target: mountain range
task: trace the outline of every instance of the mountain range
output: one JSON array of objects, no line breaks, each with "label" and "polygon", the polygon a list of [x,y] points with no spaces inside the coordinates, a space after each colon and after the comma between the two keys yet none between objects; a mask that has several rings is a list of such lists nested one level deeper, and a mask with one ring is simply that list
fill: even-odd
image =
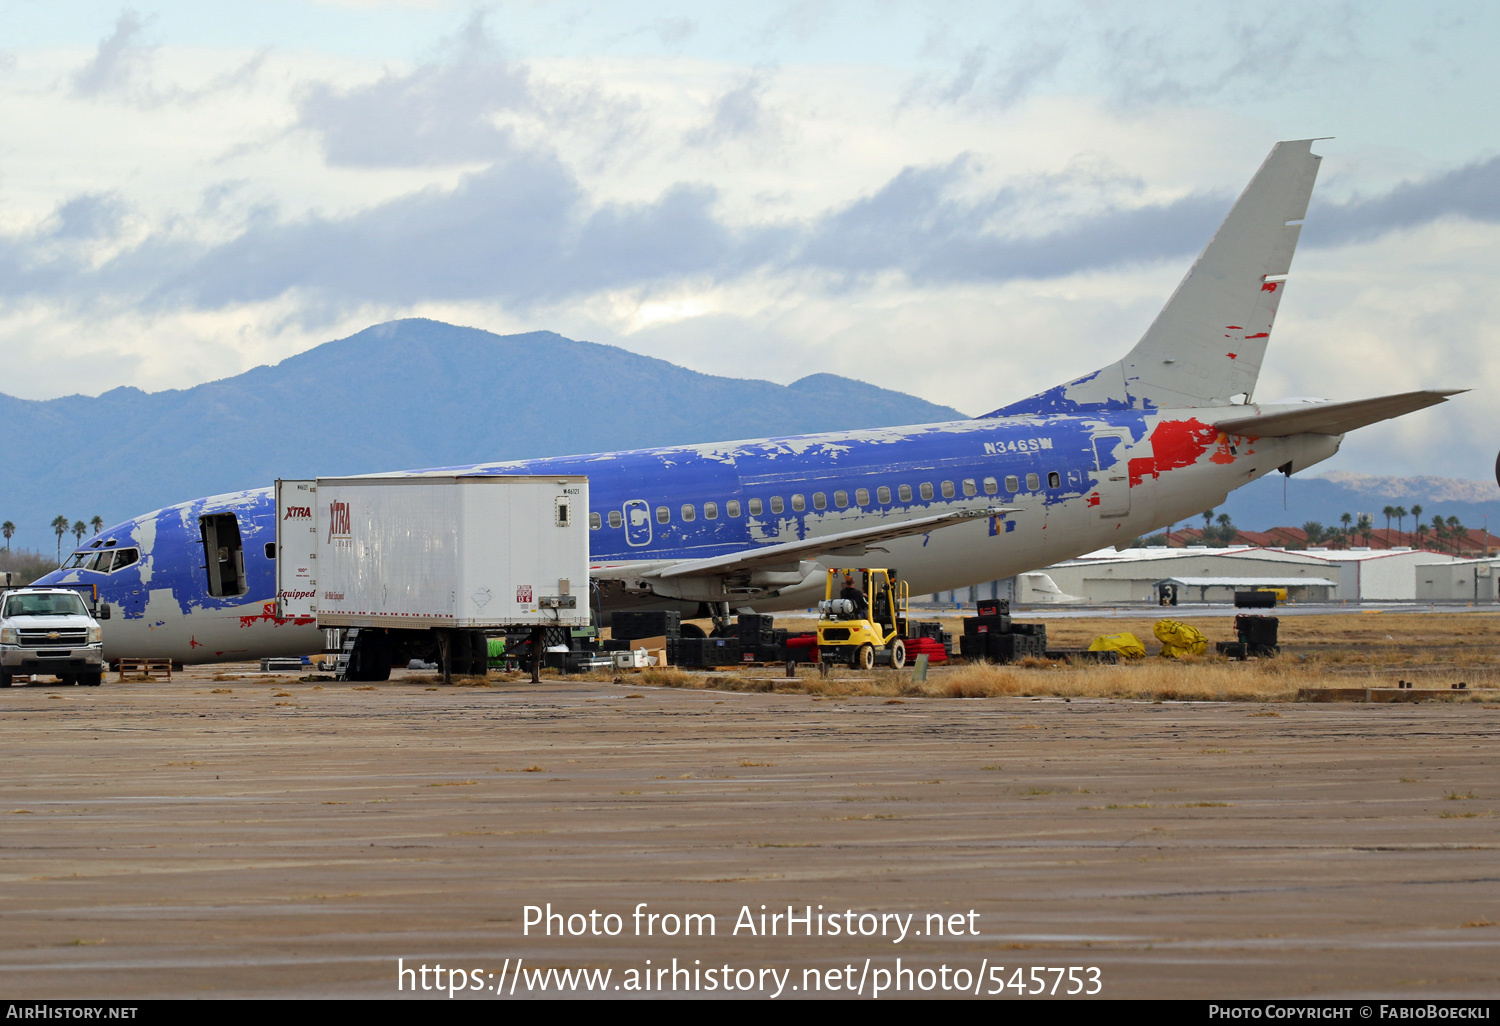
[{"label": "mountain range", "polygon": [[344,475],[511,459],[962,419],[957,410],[832,374],[814,374],[788,385],[707,375],[608,345],[577,341],[546,331],[505,336],[430,320],[410,319],[383,323],[268,366],[186,389],[150,393],[124,386],[99,395],[29,400],[0,395],[0,426],[7,456],[0,517],[18,525],[13,544],[52,553],[57,540],[48,524],[61,513],[72,521],[101,516],[106,524],[189,498],[269,485],[278,478]]}]

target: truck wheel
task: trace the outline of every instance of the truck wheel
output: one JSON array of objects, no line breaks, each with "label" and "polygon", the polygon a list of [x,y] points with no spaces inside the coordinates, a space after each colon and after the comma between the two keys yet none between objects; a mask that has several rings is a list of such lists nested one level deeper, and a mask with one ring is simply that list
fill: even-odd
[{"label": "truck wheel", "polygon": [[103,676],[102,672],[92,672],[81,675],[79,681],[81,685],[97,687],[101,685]]},{"label": "truck wheel", "polygon": [[388,680],[390,676],[391,650],[389,636],[384,631],[369,629],[361,631],[352,650],[345,676],[348,681],[371,682]]},{"label": "truck wheel", "polygon": [[77,675],[67,674],[64,675],[59,675],[59,680],[63,686],[75,686],[79,683]]},{"label": "truck wheel", "polygon": [[5,671],[0,671],[0,687],[7,688],[11,687],[13,683],[13,674]]},{"label": "truck wheel", "polygon": [[906,659],[906,652],[903,640],[897,639],[892,643],[891,650],[891,665],[895,670],[904,667]]},{"label": "truck wheel", "polygon": [[868,644],[862,644],[858,649],[855,655],[853,662],[858,669],[865,670],[869,670],[873,668],[874,664],[874,650],[872,645]]}]

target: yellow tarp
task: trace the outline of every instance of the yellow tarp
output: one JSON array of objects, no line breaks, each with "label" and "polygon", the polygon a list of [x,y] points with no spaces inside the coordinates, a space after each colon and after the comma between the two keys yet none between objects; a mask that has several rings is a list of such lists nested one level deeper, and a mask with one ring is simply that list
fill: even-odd
[{"label": "yellow tarp", "polygon": [[1154,634],[1163,645],[1160,655],[1165,658],[1179,658],[1190,655],[1202,655],[1206,652],[1207,640],[1202,633],[1192,626],[1174,620],[1159,620],[1154,627]]},{"label": "yellow tarp", "polygon": [[1096,637],[1089,646],[1089,651],[1118,651],[1122,658],[1132,659],[1144,657],[1146,653],[1143,643],[1130,632]]}]

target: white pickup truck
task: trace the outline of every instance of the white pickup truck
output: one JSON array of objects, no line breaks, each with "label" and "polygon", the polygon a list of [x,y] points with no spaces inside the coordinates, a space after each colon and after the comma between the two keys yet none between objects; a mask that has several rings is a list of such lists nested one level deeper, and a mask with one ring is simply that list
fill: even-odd
[{"label": "white pickup truck", "polygon": [[[70,589],[38,587],[7,590],[0,594],[0,687],[10,687],[15,676],[44,674],[57,676],[65,684],[100,685],[104,670],[102,628],[79,593]],[[107,616],[107,607],[102,607],[101,616]]]}]

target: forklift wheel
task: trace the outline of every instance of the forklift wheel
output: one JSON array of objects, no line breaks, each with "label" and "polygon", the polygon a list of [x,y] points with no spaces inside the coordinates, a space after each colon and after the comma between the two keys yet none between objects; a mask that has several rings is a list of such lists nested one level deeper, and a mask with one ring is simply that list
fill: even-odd
[{"label": "forklift wheel", "polygon": [[874,650],[872,645],[868,644],[863,644],[858,649],[854,659],[854,663],[858,669],[865,670],[869,670],[873,668],[874,664]]},{"label": "forklift wheel", "polygon": [[904,667],[906,660],[906,652],[903,640],[897,639],[892,643],[891,650],[891,666],[895,669],[900,669]]}]

